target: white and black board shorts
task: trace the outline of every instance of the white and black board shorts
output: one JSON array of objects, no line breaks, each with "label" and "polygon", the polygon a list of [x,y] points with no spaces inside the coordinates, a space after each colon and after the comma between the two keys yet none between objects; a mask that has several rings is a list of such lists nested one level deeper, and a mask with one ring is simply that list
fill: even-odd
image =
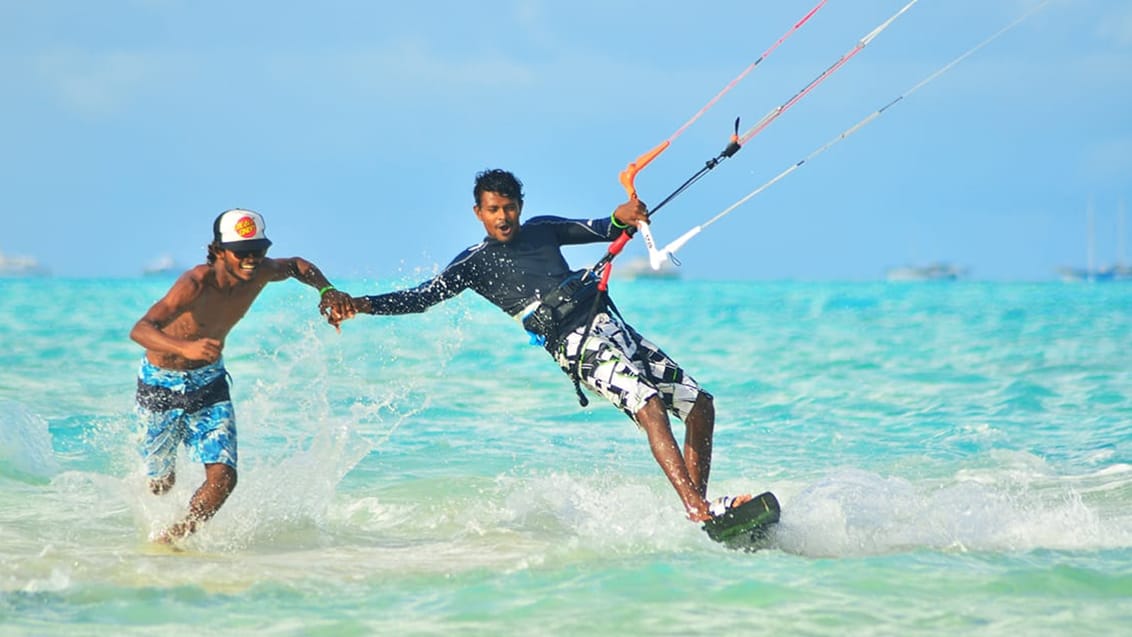
[{"label": "white and black board shorts", "polygon": [[[702,390],[696,381],[665,353],[630,327],[605,312],[600,312],[595,317],[585,342],[579,373],[581,384],[605,398],[635,420],[635,415],[651,397],[659,394],[667,409],[680,420],[685,419]],[[555,351],[554,356],[561,369],[570,376],[574,371],[585,329],[583,324],[567,335]]]}]

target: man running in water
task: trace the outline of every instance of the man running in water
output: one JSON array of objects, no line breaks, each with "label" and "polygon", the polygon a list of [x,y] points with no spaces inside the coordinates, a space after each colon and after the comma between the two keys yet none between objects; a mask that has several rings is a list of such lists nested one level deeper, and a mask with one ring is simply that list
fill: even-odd
[{"label": "man running in water", "polygon": [[[481,172],[475,179],[473,211],[488,233],[482,242],[460,253],[440,274],[414,288],[381,295],[354,297],[349,314],[330,314],[329,321],[335,325],[359,312],[380,315],[419,313],[470,288],[519,321],[544,346],[565,373],[620,408],[646,432],[653,455],[682,500],[690,520],[704,521],[750,499],[750,495],[722,499],[714,506],[706,498],[711,459],[714,418],[713,398],[664,353],[623,321],[605,300],[589,322],[597,293],[595,277],[569,270],[560,246],[613,241],[632,225],[647,222],[647,208],[635,199],[619,205],[609,218],[575,220],[549,216],[535,217],[520,225],[523,200],[522,183],[511,173],[498,169]],[[673,435],[668,412],[685,422],[683,455]]]},{"label": "man running in water", "polygon": [[171,543],[190,535],[217,512],[237,484],[237,443],[234,411],[230,398],[226,371],[221,356],[226,337],[268,283],[293,277],[320,291],[320,311],[329,316],[350,311],[350,296],[334,289],[316,266],[299,257],[275,259],[265,257],[271,241],[266,238],[263,217],[254,211],[236,209],[224,212],[213,222],[214,239],[208,247],[207,263],[195,266],[181,275],[162,299],[158,300],[133,327],[129,336],[146,350],[138,373],[136,407],[144,437],[138,449],[145,462],[151,492],[164,495],[174,484],[177,446],[184,444],[194,459],[204,464],[206,478],[190,500],[187,516],[154,538],[161,543]]}]

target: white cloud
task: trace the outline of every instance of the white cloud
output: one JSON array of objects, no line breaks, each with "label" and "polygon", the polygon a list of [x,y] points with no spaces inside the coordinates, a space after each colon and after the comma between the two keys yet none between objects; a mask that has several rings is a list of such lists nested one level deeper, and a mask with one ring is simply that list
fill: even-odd
[{"label": "white cloud", "polygon": [[389,77],[396,77],[401,83],[407,80],[426,85],[432,84],[451,85],[484,85],[496,87],[517,87],[528,84],[534,79],[535,72],[517,59],[498,54],[489,54],[464,58],[444,58],[419,41],[400,41],[392,49],[379,53],[377,59],[383,72]]},{"label": "white cloud", "polygon": [[537,77],[536,71],[519,60],[499,54],[485,54],[463,57],[444,57],[422,39],[404,38],[379,47],[307,52],[300,56],[289,54],[274,54],[264,62],[281,84],[300,84],[319,87],[330,94],[339,94],[344,90],[358,95],[401,96],[401,100],[426,96],[459,94],[461,90],[476,92],[510,87],[516,90],[529,86]]},{"label": "white cloud", "polygon": [[1111,41],[1121,46],[1132,46],[1132,6],[1128,7],[1123,7],[1123,13],[1116,13],[1105,19],[1098,30],[1101,38]]},{"label": "white cloud", "polygon": [[41,79],[67,108],[89,116],[106,116],[127,108],[146,87],[160,78],[159,65],[153,58],[143,54],[122,52],[98,53],[89,53],[73,49],[44,52],[35,61],[35,70]]},{"label": "white cloud", "polygon": [[1085,149],[1084,164],[1084,171],[1090,180],[1105,182],[1125,182],[1128,175],[1132,175],[1132,137],[1113,137],[1094,142]]}]

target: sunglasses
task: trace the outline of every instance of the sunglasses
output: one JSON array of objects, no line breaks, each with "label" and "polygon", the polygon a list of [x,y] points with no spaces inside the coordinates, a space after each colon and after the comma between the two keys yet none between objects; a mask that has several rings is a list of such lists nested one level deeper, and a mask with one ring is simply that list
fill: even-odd
[{"label": "sunglasses", "polygon": [[267,252],[267,248],[259,248],[261,249],[245,250],[228,249],[236,258],[241,260],[249,258],[263,258]]}]

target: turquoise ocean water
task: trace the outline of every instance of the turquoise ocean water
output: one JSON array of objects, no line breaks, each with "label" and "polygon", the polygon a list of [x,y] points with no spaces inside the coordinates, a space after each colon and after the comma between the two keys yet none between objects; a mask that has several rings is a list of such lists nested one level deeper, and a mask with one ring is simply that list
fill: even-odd
[{"label": "turquoise ocean water", "polygon": [[[184,463],[171,495],[148,495],[133,450],[132,388],[141,350],[126,337],[129,327],[170,284],[169,280],[0,280],[0,633],[7,635],[506,635],[1126,635],[1132,623],[1132,286],[965,282],[957,284],[617,282],[613,294],[627,318],[692,372],[716,396],[718,417],[711,495],[773,489],[784,509],[769,549],[751,554],[725,550],[684,519],[682,509],[633,424],[602,401],[580,409],[567,377],[502,314],[470,294],[416,317],[361,317],[337,333],[317,320],[314,291],[292,281],[273,285],[230,336],[226,355],[240,427],[240,485],[216,518],[178,554],[157,550],[145,538],[181,513],[203,471]],[[390,282],[339,282],[350,291],[376,291]]]}]

